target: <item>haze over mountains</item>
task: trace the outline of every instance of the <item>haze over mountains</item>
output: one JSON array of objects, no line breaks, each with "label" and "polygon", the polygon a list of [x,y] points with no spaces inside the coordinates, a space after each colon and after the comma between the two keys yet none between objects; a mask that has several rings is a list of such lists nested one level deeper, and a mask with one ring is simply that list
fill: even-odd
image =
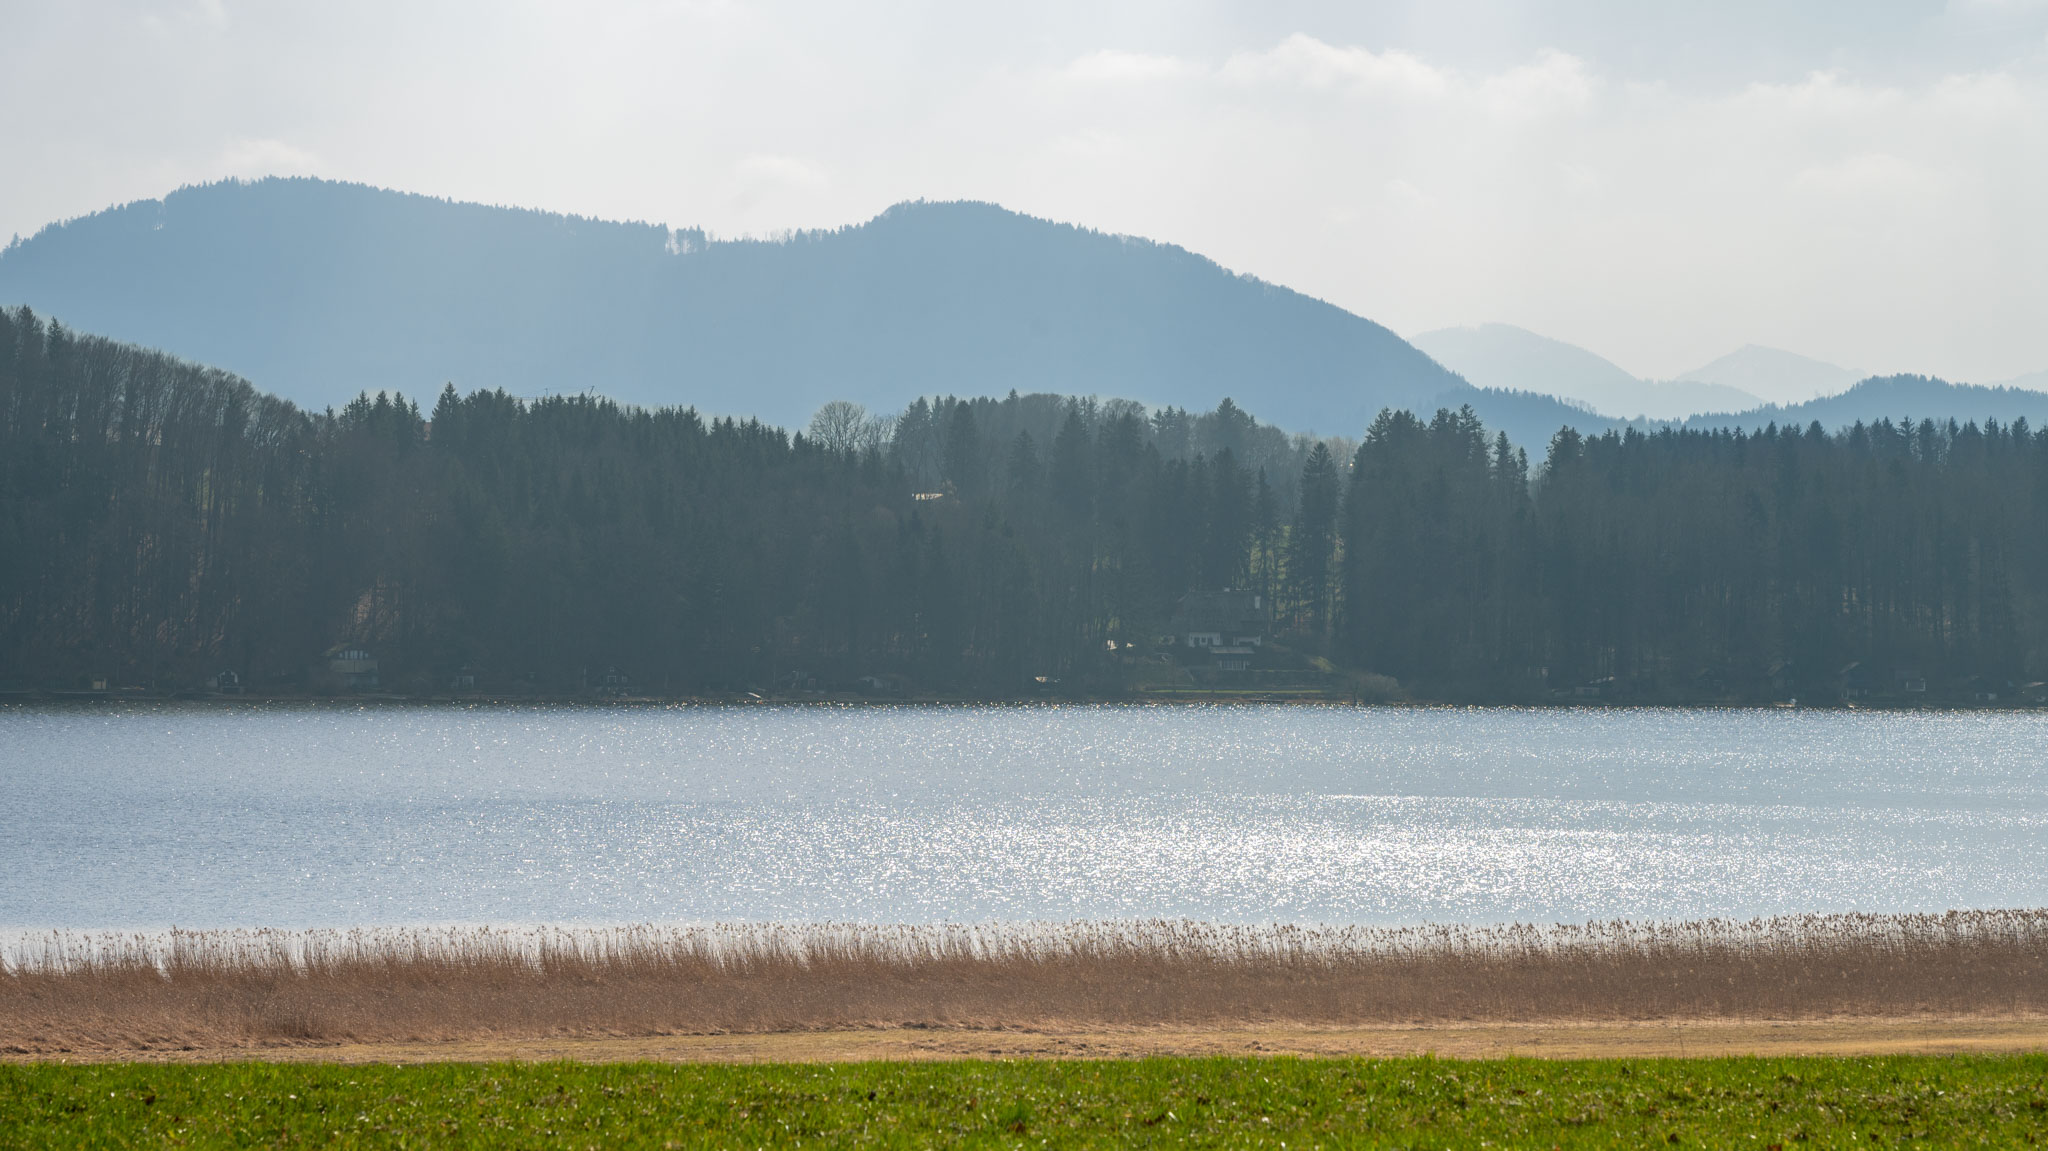
[{"label": "haze over mountains", "polygon": [[1600,414],[1620,419],[1681,420],[1700,414],[1745,412],[1769,405],[1788,406],[1846,391],[1867,374],[1786,351],[1750,345],[1666,381],[1640,378],[1589,350],[1507,324],[1491,323],[1426,332],[1412,337],[1410,342],[1479,387],[1545,393],[1588,405]]},{"label": "haze over mountains", "polygon": [[1793,405],[1841,393],[1870,374],[1779,349],[1749,345],[1676,377],[1676,383],[1701,383],[1734,389],[1772,405]]},{"label": "haze over mountains", "polygon": [[1740,413],[1705,414],[1682,421],[1686,429],[1755,428],[1774,423],[1782,427],[1804,427],[1817,422],[1828,431],[1887,418],[1897,422],[1929,419],[1982,424],[1993,419],[2005,425],[2023,417],[2034,427],[2048,426],[2048,392],[2026,388],[1956,384],[1924,376],[1898,375],[1865,379],[1841,393],[1790,405],[1770,405]]},{"label": "haze over mountains", "polygon": [[1475,385],[1487,388],[1548,394],[1585,404],[1603,415],[1620,418],[1679,419],[1702,411],[1739,411],[1758,406],[1762,401],[1751,393],[1707,380],[1653,381],[1639,379],[1617,365],[1585,349],[1506,324],[1494,323],[1424,332],[1409,341]]},{"label": "haze over mountains", "polygon": [[0,305],[25,304],[75,327],[227,369],[307,408],[339,406],[360,392],[395,388],[425,400],[446,383],[528,396],[591,390],[631,404],[678,405],[800,428],[821,404],[841,398],[892,413],[921,395],[1094,394],[1208,411],[1225,397],[1290,432],[1358,435],[1380,410],[1472,406],[1487,425],[1538,451],[1563,424],[1593,434],[1621,424],[1734,413],[1722,425],[1889,418],[2009,419],[2034,405],[2026,395],[1925,380],[1817,406],[1810,401],[1849,390],[1859,373],[1770,348],[1747,347],[1670,381],[1641,380],[1592,352],[1504,324],[1430,331],[1405,342],[1380,324],[1170,245],[1035,219],[980,202],[902,203],[862,225],[771,239],[718,240],[699,231],[467,204],[331,181],[276,178],[193,187],[51,226],[0,253]]},{"label": "haze over mountains", "polygon": [[1963,422],[2025,418],[2038,425],[2048,416],[2048,370],[1991,385],[1956,384],[1920,375],[1873,376],[1782,350],[1750,345],[1668,381],[1641,379],[1591,351],[1506,324],[1486,324],[1420,333],[1410,341],[1481,388],[1496,390],[1496,407],[1510,394],[1544,393],[1582,404],[1606,419],[1573,419],[1573,426],[1588,432],[1628,424],[1642,428],[1665,425],[1693,428],[1760,428],[1771,424],[1804,426],[1817,421],[1829,430],[1881,419],[1931,419]]},{"label": "haze over mountains", "polygon": [[1993,381],[1990,386],[2025,389],[2041,391],[2048,391],[2048,370],[2043,370],[2000,381]]},{"label": "haze over mountains", "polygon": [[1429,410],[1472,393],[1465,383],[1380,325],[1289,290],[1235,274],[1182,248],[1046,222],[980,203],[902,203],[864,225],[773,240],[715,241],[699,232],[492,208],[306,178],[196,186],[51,227],[0,256],[0,300],[28,304],[80,328],[224,367],[304,406],[339,405],[366,388],[432,395],[446,382],[528,395],[593,389],[627,403],[684,405],[799,427],[821,403],[844,398],[887,412],[928,394],[1093,393],[1206,410],[1226,396],[1287,429],[1356,433],[1384,406]]}]

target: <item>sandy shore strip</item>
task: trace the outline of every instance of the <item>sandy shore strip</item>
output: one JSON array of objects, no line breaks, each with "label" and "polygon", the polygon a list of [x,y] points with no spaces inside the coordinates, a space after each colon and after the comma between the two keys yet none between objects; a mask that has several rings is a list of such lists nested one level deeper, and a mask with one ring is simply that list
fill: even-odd
[{"label": "sandy shore strip", "polygon": [[1434,1055],[1445,1058],[1654,1058],[1718,1056],[1873,1055],[2048,1052],[2048,1017],[1997,1019],[1848,1019],[1813,1021],[1680,1021],[1347,1027],[1261,1026],[1190,1028],[1097,1028],[1010,1030],[906,1028],[626,1037],[483,1038],[450,1041],[268,1045],[173,1049],[134,1048],[0,1054],[7,1062],[211,1062],[238,1061],[357,1063],[471,1062],[564,1060],[596,1063],[638,1061],[723,1063],[897,1061],[976,1059],[1076,1059],[1228,1055],[1328,1057]]}]

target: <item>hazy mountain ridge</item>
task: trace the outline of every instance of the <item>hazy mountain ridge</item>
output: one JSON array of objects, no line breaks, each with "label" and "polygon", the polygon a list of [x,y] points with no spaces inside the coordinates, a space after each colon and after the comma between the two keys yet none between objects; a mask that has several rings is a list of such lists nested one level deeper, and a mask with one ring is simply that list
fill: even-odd
[{"label": "hazy mountain ridge", "polygon": [[697,231],[479,206],[306,178],[198,186],[51,226],[0,254],[0,300],[31,305],[81,327],[232,370],[308,407],[339,404],[367,387],[431,394],[445,382],[530,394],[592,389],[629,403],[683,404],[795,426],[832,398],[890,411],[923,394],[1019,390],[1114,394],[1205,411],[1227,395],[1289,429],[1356,433],[1383,407],[1424,409],[1471,392],[1463,381],[1380,325],[1313,298],[1233,272],[1180,247],[1057,224],[977,203],[903,203],[860,225],[769,240],[717,240]]},{"label": "hazy mountain ridge", "polygon": [[1480,388],[1551,395],[1588,406],[1605,416],[1619,418],[1679,419],[1707,411],[1737,411],[1760,405],[1760,398],[1731,386],[1698,380],[1655,381],[1642,379],[1587,349],[1507,324],[1492,323],[1420,333],[1409,341]]},{"label": "hazy mountain ridge", "polygon": [[1757,398],[1761,404],[1797,404],[1845,391],[1871,374],[1776,348],[1748,345],[1679,376],[1674,381],[1715,385],[1737,389]]},{"label": "hazy mountain ridge", "polygon": [[[1483,390],[1473,406],[1491,424],[1506,427],[1517,442],[1539,447],[1548,440],[1541,421],[1555,416],[1586,435],[1622,428],[1760,429],[1770,425],[1803,427],[1817,420],[1830,431],[1884,419],[1967,423],[2024,418],[2038,425],[2048,410],[2048,371],[1989,385],[1953,384],[1938,378],[1912,375],[1857,377],[1847,369],[1785,351],[1750,345],[1670,381],[1645,381],[1586,349],[1502,323],[1422,332],[1411,340]],[[1768,403],[1716,379],[1745,381],[1776,394],[1818,391],[1822,394],[1791,402]],[[1661,417],[1649,404],[1662,401],[1679,410]],[[1554,396],[1562,402],[1559,408],[1541,408],[1537,399]]]},{"label": "hazy mountain ridge", "polygon": [[2021,418],[2038,427],[2048,420],[2048,393],[2023,388],[1950,383],[1933,377],[1905,374],[1865,379],[1842,393],[1791,405],[1769,405],[1744,413],[1705,415],[1675,424],[1686,429],[1755,428],[1776,424],[1781,427],[1807,426],[1815,422],[1831,432],[1858,422],[1872,423],[1880,419],[1972,423],[1994,420],[2007,424]]},{"label": "hazy mountain ridge", "polygon": [[[1716,384],[1639,381],[1593,353],[1499,324],[1483,328],[1551,364],[1550,379],[1488,370],[1437,343],[1446,366],[1374,322],[1167,244],[1033,218],[984,203],[903,203],[862,224],[764,239],[717,239],[700,230],[491,207],[303,178],[199,186],[53,225],[0,253],[0,302],[29,304],[72,325],[230,370],[313,410],[386,388],[429,397],[446,382],[534,395],[590,391],[642,406],[682,405],[800,428],[823,402],[845,398],[888,413],[922,395],[1030,393],[1095,394],[1208,412],[1227,396],[1285,430],[1356,436],[1385,407],[1425,414],[1470,404],[1488,426],[1535,450],[1565,424],[1589,433],[1721,407],[1721,425],[1897,415],[1850,404],[1803,413],[1740,404],[1741,394]],[[1938,391],[1922,391],[1915,417],[2010,419],[1973,393],[1950,405]]]},{"label": "hazy mountain ridge", "polygon": [[2048,369],[2024,374],[2004,380],[1993,381],[1983,386],[2042,391],[2048,391]]}]

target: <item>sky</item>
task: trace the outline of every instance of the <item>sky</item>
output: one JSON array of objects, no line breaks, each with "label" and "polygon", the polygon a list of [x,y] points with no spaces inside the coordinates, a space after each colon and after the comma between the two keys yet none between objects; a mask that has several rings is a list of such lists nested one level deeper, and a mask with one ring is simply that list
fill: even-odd
[{"label": "sky", "polygon": [[983,199],[1043,217],[1180,244],[1233,268],[1328,300],[1404,333],[1497,320],[1586,346],[1641,376],[1668,378],[1745,344],[1767,344],[1870,372],[1915,371],[1982,383],[2048,368],[2048,0],[1530,0],[1417,0],[1409,3],[888,0],[744,4],[697,0],[353,0],[346,4],[201,0],[0,0],[0,237],[192,183],[273,174],[317,175],[460,199],[754,235],[859,222],[904,199]]}]

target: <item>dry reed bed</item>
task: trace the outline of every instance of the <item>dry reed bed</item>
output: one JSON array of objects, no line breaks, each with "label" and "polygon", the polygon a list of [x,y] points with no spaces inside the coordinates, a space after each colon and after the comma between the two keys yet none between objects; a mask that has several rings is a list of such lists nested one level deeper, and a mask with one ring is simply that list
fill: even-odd
[{"label": "dry reed bed", "polygon": [[1746,921],[1614,922],[1577,926],[1251,927],[1172,921],[913,926],[827,925],[498,929],[472,928],[184,932],[131,936],[64,933],[18,939],[0,950],[0,1053],[579,1035],[631,1035],[901,1026],[1042,1027],[1288,1023],[1339,1025],[1517,1021],[2034,1015],[2048,1008],[2048,909],[1954,912],[1937,915],[1803,915]]}]

